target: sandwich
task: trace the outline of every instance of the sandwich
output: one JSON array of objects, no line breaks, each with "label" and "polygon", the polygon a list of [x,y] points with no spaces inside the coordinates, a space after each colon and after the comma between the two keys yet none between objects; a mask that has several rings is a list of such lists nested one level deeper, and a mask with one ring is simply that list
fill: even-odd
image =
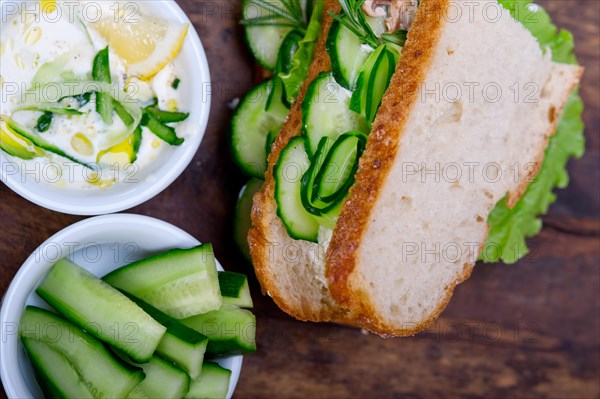
[{"label": "sandwich", "polygon": [[508,246],[540,231],[538,218],[552,202],[552,188],[566,185],[563,168],[570,156],[581,155],[580,103],[575,91],[583,71],[572,56],[572,39],[566,31],[558,32],[541,9],[526,1],[484,0],[477,3],[445,0],[324,0],[319,36],[307,75],[270,150],[262,187],[254,196],[248,244],[256,274],[264,293],[272,297],[281,309],[299,320],[353,325],[383,336],[404,336],[418,333],[435,320],[447,305],[456,286],[468,278],[478,260],[515,262],[526,250],[507,255]]}]

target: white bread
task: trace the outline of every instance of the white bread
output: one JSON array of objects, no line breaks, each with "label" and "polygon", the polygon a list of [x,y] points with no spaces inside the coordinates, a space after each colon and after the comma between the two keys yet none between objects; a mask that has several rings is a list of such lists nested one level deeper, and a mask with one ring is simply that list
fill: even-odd
[{"label": "white bread", "polygon": [[[439,315],[448,302],[456,285],[468,278],[487,236],[487,217],[498,201],[507,196],[510,205],[514,205],[536,174],[549,138],[554,131],[563,106],[582,73],[581,67],[555,64],[541,51],[535,38],[492,0],[469,4],[444,0],[423,0],[390,86],[375,121],[353,186],[343,208],[325,256],[325,266],[313,260],[320,246],[290,239],[277,216],[270,170],[263,190],[255,198],[252,229],[249,236],[256,272],[265,292],[271,295],[283,310],[302,320],[335,321],[355,325],[386,336],[414,334],[424,328]],[[291,136],[299,135],[299,107],[295,106],[279,137],[269,160],[271,166]],[[318,57],[311,71],[329,66]],[[455,95],[457,86],[464,92],[458,101]],[[503,93],[496,98],[498,87]]]}]

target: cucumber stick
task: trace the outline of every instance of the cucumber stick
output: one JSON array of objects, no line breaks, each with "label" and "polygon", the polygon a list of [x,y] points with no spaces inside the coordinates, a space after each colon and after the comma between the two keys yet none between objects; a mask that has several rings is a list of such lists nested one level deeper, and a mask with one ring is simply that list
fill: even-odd
[{"label": "cucumber stick", "polygon": [[127,294],[126,295],[152,317],[168,329],[159,344],[156,350],[156,354],[175,364],[175,365],[189,374],[191,378],[197,378],[200,373],[202,364],[208,341],[207,337],[190,328],[143,301]]},{"label": "cucumber stick", "polygon": [[302,117],[303,121],[302,132],[307,141],[307,151],[310,157],[315,153],[322,137],[329,137],[334,141],[342,134],[348,131],[357,130],[367,134],[370,129],[364,117],[350,110],[350,104],[352,93],[337,83],[331,73],[321,73],[309,86],[302,107]]},{"label": "cucumber stick", "polygon": [[[102,82],[110,84],[112,82],[110,71],[109,50],[108,46],[97,53],[93,61],[92,78],[96,81]],[[100,115],[102,119],[107,125],[111,125],[113,121],[113,103],[112,98],[108,93],[96,92],[96,110]]]},{"label": "cucumber stick", "polygon": [[216,363],[207,362],[203,366],[200,378],[191,382],[189,391],[185,397],[185,399],[226,399],[229,388],[229,384],[231,376],[231,371],[222,367]]},{"label": "cucumber stick", "polygon": [[142,120],[142,125],[147,126],[150,131],[162,140],[173,146],[177,146],[182,145],[185,139],[178,137],[175,128],[167,125],[161,122],[159,118],[156,114],[151,112],[145,111]]},{"label": "cucumber stick", "polygon": [[125,352],[133,359],[139,362],[146,362],[151,358],[167,329],[153,319],[138,306],[121,293],[90,273],[66,259],[62,259],[53,266],[43,282],[36,291],[40,296],[72,322],[84,329],[97,338],[108,343]]},{"label": "cucumber stick", "polygon": [[32,364],[36,377],[46,398],[65,398],[94,399],[94,396],[81,378],[77,371],[65,357],[45,343],[27,338],[22,338],[23,344]]},{"label": "cucumber stick", "polygon": [[260,190],[264,182],[263,180],[253,178],[241,189],[235,209],[234,226],[234,238],[238,247],[247,260],[251,262],[251,257],[247,239],[248,233],[252,225],[251,216],[254,194]]},{"label": "cucumber stick", "polygon": [[207,336],[209,340],[206,353],[216,356],[244,353],[255,352],[256,348],[255,336],[256,330],[256,322],[255,317],[250,311],[232,306],[228,305],[223,305],[220,309],[208,313],[195,316],[182,320],[182,323]]},{"label": "cucumber stick", "polygon": [[253,304],[250,292],[247,276],[243,274],[232,272],[219,272],[218,275],[220,288],[223,299],[223,303],[225,304],[237,306],[245,308],[252,308]]},{"label": "cucumber stick", "polygon": [[172,317],[178,319],[184,318],[218,309],[222,303],[218,280],[215,260],[211,244],[205,244],[189,249],[175,249],[128,265],[114,271],[103,278],[107,283],[136,297],[146,302]]},{"label": "cucumber stick", "polygon": [[282,151],[274,170],[275,188],[275,198],[277,205],[277,213],[283,222],[288,233],[292,238],[314,242],[318,242],[318,235],[319,223],[303,206],[301,197],[302,187],[302,178],[309,168],[310,162],[306,150],[305,140],[301,137],[294,137]]},{"label": "cucumber stick", "polygon": [[22,316],[20,328],[20,335],[40,381],[40,385],[49,397],[55,397],[59,391],[61,397],[124,398],[145,377],[141,370],[126,366],[113,357],[103,344],[71,323],[59,316],[46,310],[34,307],[27,307]]},{"label": "cucumber stick", "polygon": [[190,377],[183,371],[177,368],[165,361],[157,357],[153,357],[148,363],[136,365],[142,368],[147,377],[133,389],[126,398],[131,399],[177,399],[181,398],[188,392],[190,385]]}]

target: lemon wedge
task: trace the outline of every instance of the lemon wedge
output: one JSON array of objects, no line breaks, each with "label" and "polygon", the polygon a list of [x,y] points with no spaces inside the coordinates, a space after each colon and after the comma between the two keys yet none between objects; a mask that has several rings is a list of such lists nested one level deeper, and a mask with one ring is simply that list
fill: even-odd
[{"label": "lemon wedge", "polygon": [[108,43],[111,49],[122,59],[126,62],[129,75],[138,77],[144,80],[150,79],[174,59],[179,53],[189,30],[189,24],[177,24],[161,19],[144,15],[137,12],[134,18],[127,17],[125,12],[122,18],[108,17],[90,24]]}]

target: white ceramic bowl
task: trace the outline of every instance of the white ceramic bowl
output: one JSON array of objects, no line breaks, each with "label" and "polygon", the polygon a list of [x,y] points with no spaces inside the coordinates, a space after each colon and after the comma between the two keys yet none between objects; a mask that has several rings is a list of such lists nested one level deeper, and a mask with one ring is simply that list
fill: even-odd
[{"label": "white ceramic bowl", "polygon": [[[18,325],[25,305],[33,305],[48,308],[47,304],[34,292],[49,269],[58,260],[67,256],[81,266],[99,276],[105,275],[118,267],[159,252],[174,248],[188,248],[200,244],[197,240],[184,231],[165,222],[145,216],[125,214],[118,214],[91,218],[67,227],[43,243],[25,262],[13,280],[4,298],[0,314],[1,337],[0,342],[0,375],[8,398],[39,398],[43,397],[40,389],[35,379],[33,370],[18,336]],[[228,397],[232,397],[240,372],[243,358],[241,355],[225,358],[219,361],[222,366],[232,371]],[[217,263],[219,270],[223,270],[221,266]]]},{"label": "white ceramic bowl", "polygon": [[[57,188],[50,184],[42,181],[45,172],[41,170],[33,173],[29,164],[29,173],[25,173],[24,163],[13,158],[0,151],[0,180],[18,194],[30,201],[48,209],[64,213],[78,215],[99,215],[118,212],[134,207],[154,197],[170,185],[184,170],[189,164],[197,151],[204,135],[209,118],[211,97],[209,88],[210,78],[208,63],[199,37],[189,19],[174,0],[159,0],[157,1],[141,1],[143,12],[171,20],[190,24],[190,30],[179,55],[177,72],[184,82],[180,87],[182,102],[190,107],[191,114],[187,122],[195,131],[195,135],[186,139],[185,143],[178,147],[165,148],[156,160],[136,174],[132,181],[114,185],[106,189],[89,190]],[[24,1],[19,0],[0,0],[0,20],[10,13]]]}]

